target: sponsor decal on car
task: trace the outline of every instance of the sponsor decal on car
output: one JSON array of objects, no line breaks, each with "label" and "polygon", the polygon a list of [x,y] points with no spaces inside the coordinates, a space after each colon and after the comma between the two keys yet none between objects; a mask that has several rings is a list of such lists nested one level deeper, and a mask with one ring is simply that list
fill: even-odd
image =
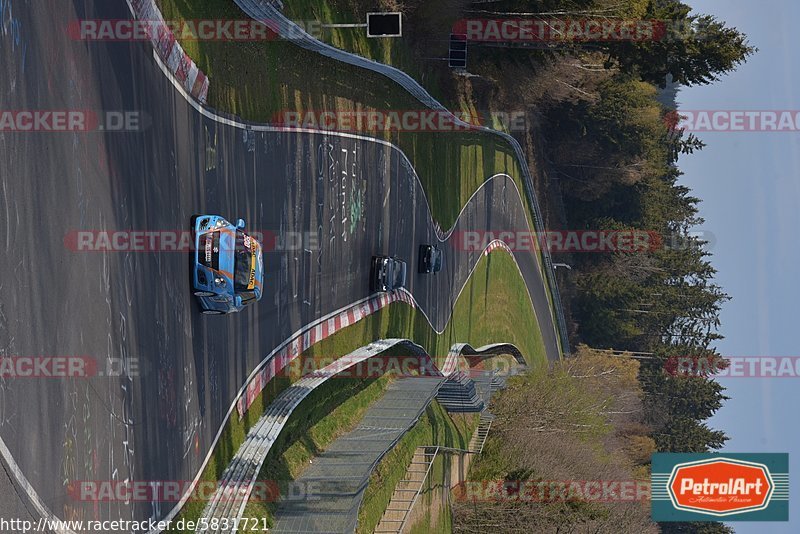
[{"label": "sponsor decal on car", "polygon": [[251,265],[250,276],[248,284],[247,289],[250,290],[254,289],[256,285],[256,255],[252,253],[251,258]]},{"label": "sponsor decal on car", "polygon": [[211,265],[212,259],[212,244],[213,238],[209,235],[207,235],[205,241],[205,260],[207,265]]},{"label": "sponsor decal on car", "polygon": [[205,233],[200,241],[202,249],[202,254],[198,254],[198,259],[201,264],[211,269],[220,269],[220,254],[221,250],[226,250],[227,245],[222,237],[223,232],[217,231]]}]

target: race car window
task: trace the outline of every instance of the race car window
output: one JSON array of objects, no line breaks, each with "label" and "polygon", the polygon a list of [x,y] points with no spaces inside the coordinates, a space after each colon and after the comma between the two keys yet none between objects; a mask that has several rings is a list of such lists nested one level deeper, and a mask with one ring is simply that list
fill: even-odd
[{"label": "race car window", "polygon": [[251,291],[244,291],[239,293],[242,299],[243,304],[246,305],[256,301],[256,296],[255,292]]},{"label": "race car window", "polygon": [[237,232],[234,263],[234,287],[236,291],[248,291],[254,289],[255,285],[255,272],[256,260],[254,243],[252,238],[243,232]]}]

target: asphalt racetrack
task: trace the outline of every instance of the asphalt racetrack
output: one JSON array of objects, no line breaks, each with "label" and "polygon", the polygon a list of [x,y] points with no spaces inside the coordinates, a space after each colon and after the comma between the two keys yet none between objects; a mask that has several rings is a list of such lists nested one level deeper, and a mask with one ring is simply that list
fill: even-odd
[{"label": "asphalt racetrack", "polygon": [[[0,356],[85,356],[99,363],[93,378],[0,378],[0,437],[4,446],[0,484],[0,516],[38,518],[40,513],[31,496],[59,519],[158,519],[166,516],[174,504],[159,502],[82,501],[68,489],[78,481],[192,480],[200,469],[241,385],[263,358],[301,326],[369,295],[369,260],[374,253],[392,254],[409,261],[409,289],[437,331],[445,327],[455,300],[481,254],[444,243],[445,269],[435,277],[416,274],[418,245],[438,241],[421,185],[403,154],[387,144],[326,133],[250,131],[198,114],[158,67],[149,42],[90,43],[71,40],[65,28],[75,18],[130,18],[123,0],[74,2],[0,0],[0,70],[0,110],[88,110],[139,113],[141,132],[0,132]],[[291,242],[265,254],[265,296],[256,307],[228,317],[202,317],[189,284],[189,252],[104,252],[76,250],[69,238],[77,231],[182,231],[196,212],[246,219],[248,228],[291,237]],[[524,208],[512,179],[499,175],[488,181],[466,206],[454,230],[527,230]],[[559,357],[556,337],[542,278],[533,252],[514,253],[531,294],[550,359]],[[19,474],[31,484],[22,488]]]}]

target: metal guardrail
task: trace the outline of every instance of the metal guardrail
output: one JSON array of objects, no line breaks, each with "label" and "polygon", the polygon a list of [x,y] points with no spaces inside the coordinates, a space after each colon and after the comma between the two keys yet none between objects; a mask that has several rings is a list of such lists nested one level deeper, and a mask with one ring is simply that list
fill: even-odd
[{"label": "metal guardrail", "polygon": [[[510,134],[481,126],[476,126],[465,122],[454,115],[423,88],[419,83],[406,73],[394,67],[371,60],[334,47],[316,39],[304,31],[292,21],[285,17],[272,0],[233,0],[252,19],[269,21],[271,28],[283,38],[303,48],[344,63],[367,69],[385,76],[398,84],[424,105],[433,110],[449,113],[457,125],[497,136],[508,142],[514,151],[523,174],[526,196],[533,210],[535,231],[541,234],[545,232],[544,221],[533,184],[533,179],[520,143]],[[562,353],[566,355],[570,353],[568,334],[563,307],[555,275],[555,270],[550,252],[545,246],[542,251],[546,281],[551,293]]]}]

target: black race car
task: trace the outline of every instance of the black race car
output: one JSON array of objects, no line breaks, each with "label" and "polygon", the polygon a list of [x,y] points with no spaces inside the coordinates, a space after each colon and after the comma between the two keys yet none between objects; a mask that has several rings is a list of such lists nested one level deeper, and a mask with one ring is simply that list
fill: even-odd
[{"label": "black race car", "polygon": [[420,245],[419,252],[419,267],[418,272],[424,274],[437,273],[441,270],[443,258],[441,249],[436,245]]},{"label": "black race car", "polygon": [[405,262],[395,257],[383,256],[373,256],[372,261],[370,277],[370,287],[371,291],[376,291],[387,292],[404,287],[406,283],[406,277],[407,267]]}]

